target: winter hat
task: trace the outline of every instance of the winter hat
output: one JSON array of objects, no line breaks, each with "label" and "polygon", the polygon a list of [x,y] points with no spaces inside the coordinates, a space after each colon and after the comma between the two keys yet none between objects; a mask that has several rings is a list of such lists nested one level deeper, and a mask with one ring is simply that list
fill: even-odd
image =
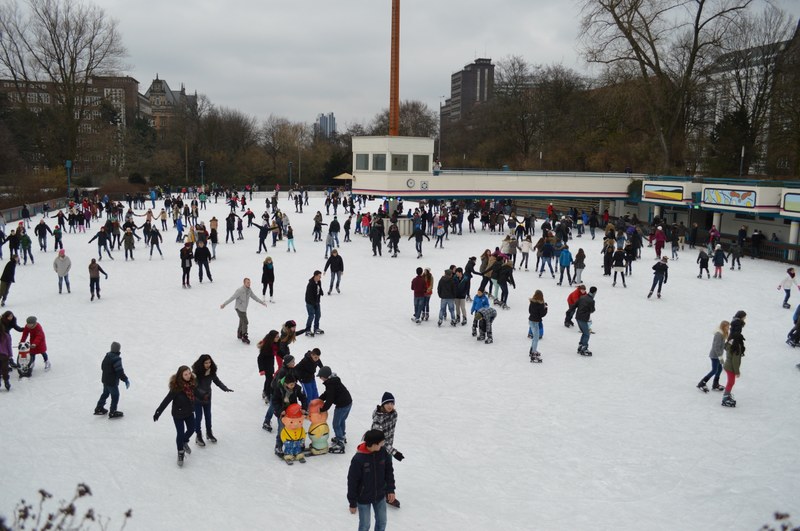
[{"label": "winter hat", "polygon": [[382,397],[381,403],[381,407],[382,406],[387,403],[393,403],[394,405],[395,400],[394,395],[389,392],[385,392]]},{"label": "winter hat", "polygon": [[26,319],[26,323],[29,325],[33,325],[32,326],[37,324],[37,318],[34,316],[30,316]]},{"label": "winter hat", "polygon": [[323,366],[318,372],[317,376],[320,378],[330,378],[332,374],[332,372],[331,368],[327,366]]},{"label": "winter hat", "polygon": [[287,328],[292,328],[296,327],[296,322],[293,320],[287,320],[284,326]]},{"label": "winter hat", "polygon": [[715,250],[720,250],[722,248],[720,244],[718,244],[715,246]]},{"label": "winter hat", "polygon": [[110,352],[115,353],[120,353],[121,349],[121,344],[115,341],[111,343]]},{"label": "winter hat", "polygon": [[287,354],[283,359],[283,363],[286,365],[288,365],[296,360],[295,359],[291,354]]},{"label": "winter hat", "polygon": [[657,229],[658,230],[663,230],[662,226],[658,226]]},{"label": "winter hat", "polygon": [[64,249],[60,249],[58,253],[59,256],[65,256],[65,251]]}]

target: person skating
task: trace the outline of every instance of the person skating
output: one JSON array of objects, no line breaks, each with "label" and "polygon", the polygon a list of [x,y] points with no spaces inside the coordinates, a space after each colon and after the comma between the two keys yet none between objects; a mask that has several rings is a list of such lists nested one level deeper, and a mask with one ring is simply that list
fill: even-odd
[{"label": "person skating", "polygon": [[538,331],[543,318],[547,314],[548,308],[547,304],[544,300],[543,294],[541,290],[537,290],[529,300],[529,322],[532,340],[529,354],[530,362],[541,363],[541,355],[538,349],[539,334]]},{"label": "person skating", "polygon": [[[395,399],[392,393],[386,391],[382,397],[381,402],[372,413],[372,430],[379,430],[384,433],[385,441],[384,448],[387,453],[399,461],[404,460],[404,455],[393,446],[395,432],[398,415],[395,405]],[[400,502],[395,498],[390,502],[387,496],[387,503],[397,508],[400,508]]]},{"label": "person skating", "polygon": [[586,294],[586,286],[583,284],[578,284],[578,286],[568,295],[567,300],[568,309],[565,315],[564,325],[568,328],[574,326],[573,318],[576,310],[576,304],[580,297]]},{"label": "person skating", "polygon": [[2,378],[6,391],[10,391],[11,387],[9,377],[9,370],[12,365],[13,356],[12,343],[10,332],[11,331],[6,328],[4,319],[0,326],[0,378]]},{"label": "person skating", "polygon": [[328,295],[330,295],[335,286],[337,293],[340,293],[340,284],[344,271],[344,266],[342,257],[339,254],[337,249],[332,249],[331,254],[324,267],[323,275],[327,272],[330,267],[331,273]]},{"label": "person skating", "polygon": [[784,289],[785,295],[783,302],[783,308],[790,308],[791,306],[788,302],[791,295],[791,289],[792,285],[800,289],[797,282],[795,269],[791,267],[786,270],[787,276],[778,286],[777,290]]},{"label": "person skating", "polygon": [[212,392],[212,383],[225,392],[233,392],[233,389],[228,388],[225,384],[221,382],[217,375],[217,365],[209,354],[202,354],[192,366],[192,370],[196,378],[196,385],[194,411],[196,440],[196,444],[200,446],[206,446],[203,437],[201,423],[205,416],[206,438],[213,443],[217,442],[212,430],[211,404]]},{"label": "person skating", "polygon": [[[280,457],[283,457],[283,443],[281,439],[281,432],[283,428],[283,420],[282,416],[288,407],[299,402],[303,410],[308,410],[308,401],[303,391],[301,386],[297,385],[297,378],[291,373],[279,378],[275,378],[274,389],[271,402],[274,413],[278,421],[276,439],[275,454]],[[288,364],[287,359],[283,363]]]},{"label": "person skating", "polygon": [[163,254],[160,248],[160,243],[164,240],[160,232],[157,227],[153,226],[150,232],[149,242],[150,246],[150,258],[152,261],[153,251],[156,248],[163,261]]},{"label": "person skating", "polygon": [[320,360],[321,352],[320,348],[315,348],[305,353],[303,357],[296,365],[294,369],[294,374],[302,387],[307,400],[312,400],[319,397],[318,389],[316,385],[315,374],[318,368],[322,369],[323,365]]},{"label": "person skating", "polygon": [[415,247],[418,254],[417,258],[419,259],[423,256],[422,251],[422,243],[423,237],[429,241],[431,240],[427,235],[423,229],[421,225],[415,225],[412,233],[408,240],[415,239]]},{"label": "person skating", "polygon": [[712,260],[715,267],[715,271],[714,278],[722,279],[722,271],[725,264],[727,260],[724,252],[722,248],[721,244],[716,244],[714,250]]},{"label": "person skating", "polygon": [[64,250],[60,249],[56,258],[54,259],[53,266],[58,278],[58,284],[59,294],[62,294],[62,285],[66,283],[67,292],[71,293],[69,278],[69,272],[71,268],[71,262],[70,258],[66,256]]},{"label": "person skating", "polygon": [[269,289],[269,301],[274,303],[273,296],[273,289],[275,277],[273,259],[269,256],[267,256],[262,265],[262,276],[261,280],[262,286],[262,297],[266,296],[267,289]]},{"label": "person skating", "polygon": [[19,343],[30,342],[30,354],[33,358],[37,354],[41,355],[45,363],[45,370],[49,370],[51,367],[48,356],[46,338],[44,331],[36,316],[29,316],[26,320],[26,324],[23,328],[22,334]]},{"label": "person skating", "polygon": [[469,278],[464,275],[463,270],[461,267],[456,269],[453,279],[455,294],[454,302],[455,304],[455,318],[456,324],[460,321],[462,326],[467,325],[467,316],[465,300],[468,296],[469,290]]},{"label": "person skating", "polygon": [[34,263],[34,258],[32,254],[32,241],[31,239],[25,230],[22,230],[22,234],[20,237],[20,248],[22,252],[23,265],[26,265],[29,257],[33,265]]},{"label": "person skating", "polygon": [[414,313],[411,320],[418,324],[420,323],[423,316],[425,297],[427,286],[422,267],[416,267],[416,275],[411,283],[411,289],[413,292],[413,301]]},{"label": "person skating", "polygon": [[205,269],[209,282],[213,282],[209,267],[209,263],[211,258],[211,253],[203,240],[198,241],[196,250],[194,252],[194,261],[196,262],[198,267],[199,281],[201,284],[203,281],[203,270]]},{"label": "person skating", "polygon": [[701,248],[696,261],[699,265],[699,273],[697,278],[701,279],[703,271],[705,270],[707,276],[710,280],[710,272],[708,267],[709,261],[709,257],[705,250],[706,249]]},{"label": "person skating", "polygon": [[623,248],[617,248],[614,252],[612,256],[613,278],[612,287],[616,285],[618,272],[621,276],[623,287],[627,287],[625,276],[625,271],[627,267],[626,260],[626,254]]},{"label": "person skating", "polygon": [[248,323],[247,310],[250,298],[266,307],[266,303],[263,299],[259,299],[250,288],[251,282],[249,278],[243,278],[243,285],[238,288],[229,299],[220,305],[220,309],[223,309],[226,305],[235,300],[235,310],[239,319],[237,330],[237,338],[246,344],[250,343],[248,335]]},{"label": "person skating", "polygon": [[350,513],[359,515],[359,530],[368,530],[371,523],[371,513],[374,508],[375,518],[375,530],[382,531],[386,526],[386,502],[392,503],[395,499],[395,485],[392,459],[383,447],[385,443],[385,435],[379,430],[370,430],[365,433],[363,440],[351,461],[347,479],[347,495]]},{"label": "person skating", "polygon": [[667,283],[668,277],[668,257],[664,256],[654,265],[652,267],[654,274],[653,282],[647,297],[650,298],[657,286],[658,289],[656,297],[661,298],[661,293],[662,285]]},{"label": "person skating", "polygon": [[[568,285],[572,286],[573,280],[571,270],[574,260],[568,245],[564,245],[559,256],[560,276],[557,285],[562,285],[564,274],[566,271],[568,280]],[[624,282],[624,273],[623,275],[623,284]]]},{"label": "person skating", "polygon": [[192,243],[187,241],[179,252],[182,274],[182,286],[184,289],[191,288],[190,281],[190,273],[192,266],[194,255],[192,248]]},{"label": "person skating", "polygon": [[275,363],[279,355],[279,348],[280,332],[276,330],[271,330],[257,345],[259,352],[257,359],[259,374],[265,378],[262,393],[262,399],[268,402],[271,395],[271,386],[275,370]]},{"label": "person skating", "polygon": [[169,381],[169,391],[156,410],[153,417],[154,422],[158,421],[159,417],[170,403],[172,404],[171,411],[176,431],[176,444],[178,452],[177,465],[183,467],[185,455],[191,453],[189,442],[195,430],[194,413],[194,405],[197,381],[189,366],[183,365],[178,368],[176,373],[172,375]]},{"label": "person skating", "polygon": [[440,327],[447,316],[447,312],[450,311],[450,322],[451,326],[456,326],[455,313],[455,286],[452,279],[452,271],[446,268],[443,275],[438,282],[437,287],[437,294],[440,299],[440,307],[437,325]]},{"label": "person skating", "polygon": [[42,218],[34,229],[34,233],[37,237],[41,252],[46,252],[47,248],[47,234],[54,234],[50,228]]},{"label": "person skating", "polygon": [[[101,362],[101,381],[103,385],[103,391],[96,405],[94,412],[95,415],[104,415],[108,414],[109,418],[118,418],[123,416],[123,412],[118,410],[119,394],[119,381],[125,382],[126,389],[129,389],[131,382],[124,370],[121,357],[121,345],[116,341],[111,343],[110,349]],[[105,409],[106,400],[111,397],[110,411]]]},{"label": "person skating", "polygon": [[726,407],[735,407],[737,403],[731,393],[733,387],[735,383],[736,377],[740,376],[740,369],[741,359],[744,355],[746,349],[744,345],[745,338],[742,334],[742,330],[745,324],[746,312],[740,310],[735,315],[730,325],[730,332],[726,346],[727,353],[723,367],[725,371],[727,379],[721,404]]},{"label": "person skating", "polygon": [[321,298],[324,294],[321,284],[322,271],[315,270],[307,285],[305,293],[305,303],[308,316],[305,328],[297,332],[298,335],[305,334],[312,337],[316,334],[324,334],[324,331],[319,328],[319,323],[321,316]]},{"label": "person skating", "polygon": [[487,344],[493,343],[493,339],[492,324],[497,315],[497,311],[488,305],[475,311],[475,317],[473,323],[473,336],[475,335],[476,327],[479,331],[476,341],[483,341]]},{"label": "person skating", "polygon": [[332,406],[335,406],[332,423],[332,427],[334,432],[334,436],[331,440],[332,444],[329,451],[332,453],[344,453],[347,441],[346,436],[346,420],[352,407],[352,398],[350,392],[341,381],[340,377],[327,366],[323,366],[319,371],[317,376],[323,383],[325,390],[319,397],[324,403],[321,409],[322,412],[328,411]]},{"label": "person skating", "polygon": [[516,290],[516,286],[513,274],[513,263],[509,260],[505,260],[501,266],[497,271],[497,275],[496,280],[501,292],[499,303],[495,298],[495,304],[497,304],[502,308],[507,310],[510,308],[507,303],[509,292],[508,287],[509,283]]},{"label": "person skating", "polygon": [[101,272],[104,276],[108,280],[108,275],[97,262],[93,257],[88,267],[89,273],[90,301],[93,301],[96,295],[99,300],[101,298],[99,276]]},{"label": "person skating", "polygon": [[98,259],[102,260],[103,255],[102,254],[104,250],[107,254],[110,260],[115,260],[111,254],[108,246],[109,238],[108,234],[105,227],[101,227],[99,231],[90,239],[88,243],[90,243],[95,240],[97,240],[98,254],[99,255]]},{"label": "person skating", "polygon": [[588,350],[590,335],[590,327],[591,315],[595,310],[595,299],[597,288],[592,286],[587,294],[582,295],[575,304],[575,318],[581,332],[581,336],[577,350],[578,354],[585,356],[592,356],[592,352]]},{"label": "person skating", "polygon": [[135,248],[134,234],[130,228],[126,228],[124,233],[122,237],[122,243],[124,247],[125,257],[126,262],[130,256],[130,260],[134,260],[133,252]]},{"label": "person skating", "polygon": [[719,381],[722,368],[722,360],[724,352],[724,347],[729,335],[730,325],[730,321],[722,321],[714,335],[711,350],[709,356],[711,360],[711,371],[703,377],[696,387],[704,392],[708,393],[707,381],[713,377],[713,383],[712,388],[716,391],[721,391],[725,388],[719,385]]}]

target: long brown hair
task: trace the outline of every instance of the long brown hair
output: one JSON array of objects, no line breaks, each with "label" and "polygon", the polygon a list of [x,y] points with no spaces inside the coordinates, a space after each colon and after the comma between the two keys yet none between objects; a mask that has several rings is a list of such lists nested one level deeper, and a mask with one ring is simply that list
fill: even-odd
[{"label": "long brown hair", "polygon": [[723,334],[723,340],[727,340],[729,334],[730,326],[730,322],[726,320],[722,320],[720,324],[718,330],[719,332]]},{"label": "long brown hair", "polygon": [[[191,373],[191,368],[185,365],[183,365],[178,368],[177,372],[170,377],[169,383],[169,387],[171,391],[179,391],[183,389],[183,382],[182,375],[185,370],[189,370]],[[188,383],[191,387],[196,387],[196,377],[194,373],[192,373],[192,377]]]},{"label": "long brown hair", "polygon": [[536,290],[530,300],[531,302],[544,303],[543,292],[540,290]]}]

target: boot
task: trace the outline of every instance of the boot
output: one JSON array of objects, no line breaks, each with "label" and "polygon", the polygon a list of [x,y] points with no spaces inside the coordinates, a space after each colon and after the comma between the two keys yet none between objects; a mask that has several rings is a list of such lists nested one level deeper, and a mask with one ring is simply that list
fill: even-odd
[{"label": "boot", "polygon": [[6,391],[10,391],[11,388],[10,383],[8,379],[5,379],[4,382],[4,384]]},{"label": "boot", "polygon": [[119,418],[123,417],[123,412],[116,410],[118,411],[111,411],[108,415],[109,419]]},{"label": "boot", "polygon": [[724,387],[720,385],[718,380],[715,380],[713,383],[712,388],[713,390],[718,391],[724,391]]},{"label": "boot", "polygon": [[106,415],[108,412],[108,410],[104,409],[106,408],[98,407],[94,410],[94,415]]},{"label": "boot", "polygon": [[191,454],[191,449],[188,443],[188,442],[184,444],[183,449],[184,450],[186,454]]},{"label": "boot", "polygon": [[205,442],[202,435],[202,432],[198,432],[196,436],[196,443],[197,445],[202,447],[206,446]]},{"label": "boot", "polygon": [[250,344],[250,341],[247,333],[243,333],[241,338],[242,342],[246,344]]},{"label": "boot", "polygon": [[215,443],[217,442],[217,440],[213,434],[212,430],[211,429],[207,429],[207,437],[210,442]]},{"label": "boot", "polygon": [[705,393],[708,393],[708,389],[706,385],[707,381],[708,380],[703,379],[698,383],[696,387]]},{"label": "boot", "polygon": [[241,330],[237,328],[237,339],[242,339],[242,334]]},{"label": "boot", "polygon": [[180,467],[182,467],[184,463],[185,453],[184,451],[178,451],[177,465]]}]

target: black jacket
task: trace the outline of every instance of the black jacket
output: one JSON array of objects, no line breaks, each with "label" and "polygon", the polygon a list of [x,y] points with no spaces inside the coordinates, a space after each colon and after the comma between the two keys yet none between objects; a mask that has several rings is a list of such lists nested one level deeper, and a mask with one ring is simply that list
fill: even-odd
[{"label": "black jacket", "polygon": [[656,277],[662,276],[665,283],[666,283],[668,279],[668,265],[660,260],[659,262],[652,266],[655,278]]},{"label": "black jacket", "polygon": [[321,360],[314,362],[311,358],[310,350],[299,362],[297,362],[294,368],[294,374],[299,382],[308,384],[314,380],[317,368],[322,368],[323,366]]},{"label": "black jacket", "polygon": [[456,274],[453,278],[453,282],[455,293],[455,299],[465,299],[468,294],[469,281],[469,277],[463,274],[460,280]]},{"label": "black jacket", "polygon": [[541,322],[543,317],[547,314],[548,308],[546,304],[538,302],[531,301],[529,305],[529,321],[537,322]]},{"label": "black jacket", "polygon": [[455,287],[452,276],[445,275],[440,278],[437,287],[437,294],[440,299],[455,299]]},{"label": "black jacket", "polygon": [[582,321],[587,322],[591,319],[591,315],[595,310],[595,302],[593,296],[588,294],[581,296],[575,304],[576,310],[575,319]]},{"label": "black jacket", "polygon": [[228,392],[231,390],[221,382],[215,373],[208,375],[203,374],[201,375],[196,375],[197,381],[197,387],[195,393],[195,397],[196,401],[207,405],[210,401],[212,392],[211,385],[213,383],[218,387],[224,391]]},{"label": "black jacket", "polygon": [[9,260],[6,264],[0,277],[0,281],[11,283],[15,283],[15,271],[17,264],[16,260]]},{"label": "black jacket", "polygon": [[159,417],[170,403],[172,403],[171,414],[175,419],[184,419],[193,417],[194,413],[194,404],[185,393],[182,389],[178,391],[170,391],[158,407],[156,411],[156,416]]},{"label": "black jacket", "polygon": [[331,406],[341,407],[345,407],[352,404],[352,399],[348,390],[342,383],[339,377],[334,374],[323,382],[325,390],[319,397],[324,401],[324,405],[321,409],[323,412],[329,410]]},{"label": "black jacket", "polygon": [[128,378],[125,373],[123,367],[120,353],[116,352],[108,352],[105,356],[101,363],[101,368],[102,372],[101,381],[104,385],[111,386],[118,386],[120,380],[124,382],[128,382]]},{"label": "black jacket", "polygon": [[320,304],[320,300],[323,295],[323,290],[321,286],[321,282],[315,281],[313,277],[309,281],[306,289],[305,296],[305,300],[306,304],[316,305]]},{"label": "black jacket", "polygon": [[272,403],[275,415],[279,417],[289,405],[300,402],[302,409],[307,411],[308,407],[307,398],[301,386],[297,383],[291,391],[287,387],[279,382],[276,382],[272,397]]},{"label": "black jacket", "polygon": [[208,263],[211,258],[211,253],[207,246],[202,247],[198,246],[194,252],[194,260],[199,264],[204,263]]},{"label": "black jacket", "polygon": [[389,454],[382,447],[376,452],[370,452],[365,448],[365,443],[361,443],[352,459],[348,473],[348,489],[347,496],[350,508],[354,508],[359,504],[370,504],[384,498],[387,493],[394,493],[395,489],[392,460]]},{"label": "black jacket", "polygon": [[338,255],[331,255],[328,259],[323,270],[326,271],[330,268],[332,273],[339,272],[343,272],[344,270],[343,260],[341,256],[337,254]]},{"label": "black jacket", "polygon": [[511,284],[515,289],[515,282],[513,276],[513,268],[511,264],[505,264],[499,268],[496,278],[500,284]]}]

